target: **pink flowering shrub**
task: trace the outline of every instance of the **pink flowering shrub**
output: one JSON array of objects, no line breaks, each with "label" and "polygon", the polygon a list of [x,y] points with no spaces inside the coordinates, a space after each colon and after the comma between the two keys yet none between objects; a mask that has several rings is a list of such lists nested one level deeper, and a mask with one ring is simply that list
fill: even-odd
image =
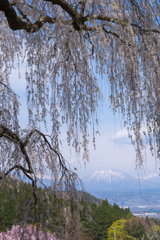
[{"label": "pink flowering shrub", "polygon": [[16,225],[18,226],[12,226],[12,229],[5,232],[1,232],[0,235],[0,240],[47,240],[59,240],[53,236],[53,235],[47,232],[46,234],[44,233],[40,230],[39,229],[38,234],[37,236],[37,231],[35,227],[33,230],[32,226],[20,227],[22,226]]}]

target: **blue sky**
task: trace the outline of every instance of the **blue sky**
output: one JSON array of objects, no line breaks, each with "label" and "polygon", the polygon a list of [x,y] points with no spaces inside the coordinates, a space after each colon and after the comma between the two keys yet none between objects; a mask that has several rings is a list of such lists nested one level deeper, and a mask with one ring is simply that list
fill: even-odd
[{"label": "blue sky", "polygon": [[[96,141],[96,149],[95,151],[92,143],[92,139],[90,139],[89,149],[90,153],[90,161],[85,164],[82,159],[82,155],[76,156],[74,149],[70,149],[67,144],[66,139],[66,126],[63,126],[61,130],[61,139],[63,146],[61,148],[61,152],[66,160],[75,167],[77,168],[77,172],[80,177],[86,176],[98,170],[118,169],[133,176],[138,176],[138,172],[135,169],[135,155],[134,148],[131,144],[126,130],[123,126],[123,123],[120,115],[114,116],[113,115],[111,108],[109,108],[109,103],[107,93],[105,99],[103,106],[99,108],[98,112],[99,118],[99,129],[100,135],[97,136]],[[20,97],[21,106],[20,115],[20,125],[24,129],[28,122],[28,114],[26,104],[26,82],[24,76],[25,67],[21,68],[21,78],[19,79],[18,75],[18,71],[13,71],[10,79],[12,88]],[[148,175],[155,172],[155,173],[159,174],[159,162],[155,163],[155,158],[151,156],[148,145],[146,151],[146,156],[147,160],[144,164],[144,169],[143,176]]]}]

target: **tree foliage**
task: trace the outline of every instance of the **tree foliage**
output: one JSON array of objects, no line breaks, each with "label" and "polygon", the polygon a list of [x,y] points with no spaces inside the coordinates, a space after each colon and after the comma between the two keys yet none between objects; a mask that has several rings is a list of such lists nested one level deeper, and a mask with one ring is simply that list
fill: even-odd
[{"label": "tree foliage", "polygon": [[93,238],[95,240],[108,239],[108,232],[112,224],[113,224],[118,220],[123,219],[124,224],[129,213],[131,213],[129,208],[124,209],[115,204],[113,206],[108,203],[107,199],[102,201],[102,205],[98,206],[94,203],[90,203],[86,201],[82,198],[80,202],[81,206],[80,215],[80,219],[83,224],[86,233],[90,234]]},{"label": "tree foliage", "polygon": [[[73,146],[78,154],[83,148],[83,159],[88,161],[89,157],[88,145],[89,141],[89,123],[93,124],[93,143],[95,146],[96,130],[95,126],[98,122],[97,109],[103,99],[103,92],[99,85],[108,82],[110,87],[109,94],[110,103],[114,114],[120,111],[124,120],[124,125],[128,127],[128,134],[135,147],[136,155],[136,164],[140,167],[143,163],[142,151],[145,147],[143,136],[147,137],[151,152],[159,158],[160,152],[159,136],[160,132],[159,128],[160,122],[160,95],[159,72],[160,30],[159,26],[160,6],[159,1],[113,0],[84,0],[80,1],[72,0],[0,0],[0,7],[0,94],[0,160],[1,180],[14,171],[15,175],[19,176],[21,172],[32,181],[32,192],[35,206],[38,200],[36,188],[37,178],[37,171],[43,176],[44,172],[44,166],[51,170],[54,181],[55,193],[57,188],[67,192],[72,200],[74,199],[76,176],[69,167],[59,151],[60,135],[60,128],[63,123],[68,123],[67,138],[68,144]],[[10,81],[12,69],[20,70],[21,61],[26,63],[25,75],[27,96],[28,116],[28,124],[25,129],[21,129],[18,116],[20,103],[18,96],[11,88]],[[49,137],[40,130],[43,122],[46,130],[50,119],[52,123],[52,129]],[[155,142],[157,153],[154,147]]]},{"label": "tree foliage", "polygon": [[120,220],[118,220],[112,224],[110,228],[108,229],[108,233],[107,237],[108,235],[107,239],[110,240],[115,238],[115,234],[116,235],[116,239],[123,240],[134,240],[134,238],[133,237],[128,235],[128,234],[125,230],[125,226],[126,220],[124,219]]},{"label": "tree foliage", "polygon": [[[151,238],[149,237],[153,237],[153,234],[151,234],[152,226],[151,228],[151,223],[154,224],[152,223],[154,222],[150,222],[148,218],[146,223],[146,220],[143,218],[139,218],[133,217],[135,218],[132,218],[127,221],[126,222],[125,227],[125,231],[127,231],[128,235],[132,236],[132,237],[140,240],[143,239],[147,240]],[[148,224],[149,222],[149,226]]]}]

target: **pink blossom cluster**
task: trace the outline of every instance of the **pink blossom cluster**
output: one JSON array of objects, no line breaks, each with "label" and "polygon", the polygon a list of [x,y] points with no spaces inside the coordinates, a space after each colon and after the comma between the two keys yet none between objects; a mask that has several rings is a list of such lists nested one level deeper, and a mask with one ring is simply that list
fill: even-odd
[{"label": "pink blossom cluster", "polygon": [[37,234],[36,228],[33,229],[32,226],[28,226],[24,227],[23,228],[18,225],[16,226],[12,226],[12,229],[5,232],[1,232],[0,235],[0,240],[22,240],[20,239],[27,240],[38,240],[36,239],[43,240],[59,240],[53,236],[49,233],[44,234],[42,231],[38,231],[38,237]]}]

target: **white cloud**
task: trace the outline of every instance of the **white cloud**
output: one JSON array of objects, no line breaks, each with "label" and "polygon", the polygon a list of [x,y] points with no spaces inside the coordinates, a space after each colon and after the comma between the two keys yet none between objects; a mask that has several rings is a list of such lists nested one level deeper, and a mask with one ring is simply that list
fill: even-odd
[{"label": "white cloud", "polygon": [[119,131],[109,139],[112,141],[114,141],[116,145],[123,144],[121,145],[126,144],[131,144],[131,142],[128,136],[128,133],[126,129],[123,129]]},{"label": "white cloud", "polygon": [[118,132],[110,138],[112,139],[110,140],[113,140],[118,139],[116,140],[120,139],[125,138],[127,137],[128,139],[128,133],[126,129],[125,129],[118,131]]},{"label": "white cloud", "polygon": [[[110,138],[110,141],[114,141],[116,145],[118,145],[131,144],[131,139],[129,138],[127,129],[123,129],[119,131]],[[141,136],[146,144],[147,144],[147,143],[144,133],[144,131],[146,135],[147,133],[147,129],[145,125],[144,124],[141,128]],[[134,141],[135,137],[133,129],[132,131],[130,131],[131,136],[132,134],[132,138]]]}]

